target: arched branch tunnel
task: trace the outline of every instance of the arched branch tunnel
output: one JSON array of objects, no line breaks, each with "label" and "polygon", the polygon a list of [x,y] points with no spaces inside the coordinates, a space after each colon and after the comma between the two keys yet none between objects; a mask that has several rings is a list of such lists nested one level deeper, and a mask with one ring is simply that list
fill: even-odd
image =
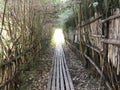
[{"label": "arched branch tunnel", "polygon": [[[69,47],[75,54],[79,58],[83,65],[86,69],[90,69],[90,71],[93,71],[93,75],[95,75],[95,78],[99,78],[101,82],[100,85],[101,87],[103,82],[105,85],[105,89],[112,90],[119,90],[120,86],[120,47],[120,7],[120,0],[64,0],[7,0],[0,0],[0,90],[18,90],[15,88],[18,88],[17,79],[19,75],[24,73],[23,65],[32,62],[36,62],[34,58],[39,58],[38,54],[44,52],[48,47],[53,46],[51,44],[54,33],[54,29],[59,30],[55,33],[59,33],[54,37],[59,39],[56,39],[58,44],[64,42],[65,46]],[[68,63],[65,61],[68,59],[62,59],[59,63],[56,61],[54,68],[60,69],[59,73],[63,72],[63,79],[66,77],[70,77],[69,73],[65,70],[71,71],[67,67]],[[62,29],[64,34],[64,40],[60,41],[60,33],[61,33],[60,29]],[[74,84],[71,78],[67,78],[68,81],[63,80],[64,86],[70,80]],[[64,54],[57,54],[56,55],[60,57],[56,59],[62,58],[59,56],[61,55],[65,58]],[[72,85],[70,82],[68,90],[72,90],[70,86]],[[61,66],[63,62],[63,68]],[[61,88],[57,90],[63,90]],[[64,49],[64,44],[62,48]],[[60,50],[61,52],[65,50]],[[60,87],[57,83],[56,85]],[[67,85],[65,89],[67,90]],[[53,88],[49,90],[54,90]]]}]

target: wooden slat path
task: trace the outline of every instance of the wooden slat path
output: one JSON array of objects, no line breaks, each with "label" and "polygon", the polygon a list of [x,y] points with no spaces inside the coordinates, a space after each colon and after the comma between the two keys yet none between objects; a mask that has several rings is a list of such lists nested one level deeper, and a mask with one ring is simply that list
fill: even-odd
[{"label": "wooden slat path", "polygon": [[64,52],[62,46],[63,45],[56,45],[56,47],[54,55],[53,66],[51,70],[51,72],[48,83],[48,87],[47,90],[74,90],[74,88],[71,78],[68,67],[67,66],[67,65]]}]

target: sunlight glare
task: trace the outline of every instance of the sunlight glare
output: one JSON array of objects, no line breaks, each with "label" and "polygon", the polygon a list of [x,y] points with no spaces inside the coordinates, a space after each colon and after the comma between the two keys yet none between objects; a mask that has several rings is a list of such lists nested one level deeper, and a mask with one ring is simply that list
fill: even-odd
[{"label": "sunlight glare", "polygon": [[66,2],[68,0],[61,0],[62,2]]},{"label": "sunlight glare", "polygon": [[56,29],[54,35],[54,39],[56,44],[63,44],[64,42],[64,37],[62,29]]}]

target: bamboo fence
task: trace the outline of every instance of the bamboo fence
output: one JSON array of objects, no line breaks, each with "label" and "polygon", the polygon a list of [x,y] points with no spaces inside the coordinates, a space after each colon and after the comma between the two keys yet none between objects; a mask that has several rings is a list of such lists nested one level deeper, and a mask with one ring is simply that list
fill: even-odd
[{"label": "bamboo fence", "polygon": [[[119,80],[120,74],[120,6],[120,0],[115,0],[117,1],[111,0],[97,0],[98,5],[96,6],[92,6],[96,0],[83,0],[85,1],[79,0],[75,0],[73,1],[72,1],[74,12],[76,9],[77,14],[78,22],[76,26],[77,30],[79,49],[80,47],[80,56],[81,60],[86,67],[93,68],[94,73],[95,72],[97,71],[99,74],[101,79],[105,81],[105,83],[109,90],[119,90],[120,88],[120,78]],[[67,31],[66,34],[67,39],[69,39],[67,35]],[[92,64],[94,67],[94,68],[91,66]],[[79,1],[79,4],[78,2]]]}]

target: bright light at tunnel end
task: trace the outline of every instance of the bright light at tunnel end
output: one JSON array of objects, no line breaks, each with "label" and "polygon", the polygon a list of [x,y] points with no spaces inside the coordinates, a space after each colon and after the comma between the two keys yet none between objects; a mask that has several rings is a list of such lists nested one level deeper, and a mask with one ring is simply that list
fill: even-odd
[{"label": "bright light at tunnel end", "polygon": [[55,28],[54,37],[55,44],[59,45],[60,44],[64,44],[64,37],[63,30],[59,28],[57,28],[56,30]]},{"label": "bright light at tunnel end", "polygon": [[68,0],[61,0],[62,2],[66,2]]}]

